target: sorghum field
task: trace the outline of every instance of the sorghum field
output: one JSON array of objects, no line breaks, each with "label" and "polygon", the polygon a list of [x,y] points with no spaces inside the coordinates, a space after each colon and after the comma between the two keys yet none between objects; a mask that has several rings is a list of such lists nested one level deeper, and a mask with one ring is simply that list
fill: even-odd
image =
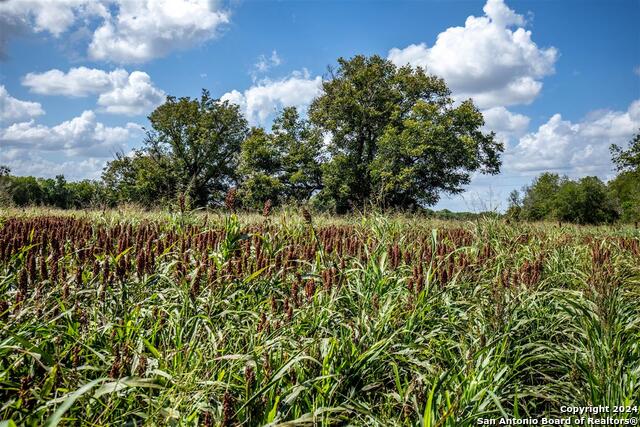
[{"label": "sorghum field", "polygon": [[414,217],[370,215],[338,219],[294,212],[270,213],[267,208],[264,216],[208,214],[147,214],[143,213],[7,211],[0,218],[0,418],[21,425],[379,425],[474,426],[478,418],[560,415],[560,405],[640,405],[640,232],[631,228],[562,226],[554,224],[509,224],[493,218],[474,222],[437,222]]}]

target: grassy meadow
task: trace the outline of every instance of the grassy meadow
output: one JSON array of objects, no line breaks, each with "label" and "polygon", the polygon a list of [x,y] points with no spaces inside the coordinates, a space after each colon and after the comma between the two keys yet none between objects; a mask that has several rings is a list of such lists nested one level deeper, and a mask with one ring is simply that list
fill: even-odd
[{"label": "grassy meadow", "polygon": [[20,425],[155,425],[256,426],[260,425],[471,426],[480,418],[561,416],[561,406],[640,405],[640,232],[630,227],[581,227],[572,225],[508,223],[500,219],[440,222],[415,216],[370,214],[340,218],[290,211],[255,214],[66,211],[26,210],[0,212],[0,419]]}]

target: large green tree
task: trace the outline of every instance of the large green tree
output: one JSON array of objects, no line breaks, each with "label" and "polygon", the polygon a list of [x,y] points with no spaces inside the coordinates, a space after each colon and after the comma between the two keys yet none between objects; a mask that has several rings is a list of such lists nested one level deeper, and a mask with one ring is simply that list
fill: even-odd
[{"label": "large green tree", "polygon": [[483,121],[482,115],[473,105],[471,101],[466,101],[454,108],[443,108],[436,104],[418,100],[399,126],[389,126],[378,142],[378,154],[371,164],[370,169],[374,193],[384,205],[406,207],[417,205],[431,205],[437,202],[442,191],[453,195],[463,191],[461,186],[470,182],[470,172],[479,170],[484,173],[494,174],[499,172],[501,145],[495,142],[493,134],[485,134],[480,131]]},{"label": "large green tree", "polygon": [[242,141],[246,138],[248,131],[247,123],[237,105],[211,98],[207,91],[203,90],[200,99],[180,98],[168,97],[165,103],[155,109],[149,117],[151,128],[147,133],[143,154],[149,154],[152,160],[162,159],[167,160],[170,168],[167,172],[174,176],[178,187],[176,192],[188,192],[197,207],[219,202],[230,185],[234,185],[237,179],[238,155]]},{"label": "large green tree", "polygon": [[321,169],[319,161],[322,138],[321,133],[306,120],[302,119],[294,107],[287,107],[275,118],[271,134],[260,128],[254,128],[249,136],[242,144],[239,167],[240,181],[240,195],[246,207],[259,207],[269,198],[274,204],[286,202],[302,203],[308,200],[315,191],[321,189]]},{"label": "large green tree", "polygon": [[339,58],[337,68],[322,85],[322,93],[310,104],[309,115],[311,122],[330,137],[329,150],[332,159],[323,166],[323,197],[335,203],[336,210],[345,212],[351,204],[361,205],[375,198],[388,206],[405,207],[417,204],[431,204],[438,200],[439,192],[459,193],[461,184],[468,183],[470,171],[497,173],[500,165],[499,155],[503,148],[491,134],[481,134],[482,116],[469,100],[456,107],[444,80],[426,73],[422,68],[398,67],[388,60],[376,55],[369,57],[359,55],[349,59]]}]

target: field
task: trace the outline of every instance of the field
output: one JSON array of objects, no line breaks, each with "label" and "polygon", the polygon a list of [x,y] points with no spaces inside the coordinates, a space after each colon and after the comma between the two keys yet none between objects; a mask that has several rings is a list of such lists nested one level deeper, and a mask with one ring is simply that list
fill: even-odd
[{"label": "field", "polygon": [[[11,210],[0,216],[0,420],[12,420],[17,425],[368,425],[471,426],[480,418],[563,416],[561,406],[640,405],[640,233],[632,228],[558,226],[554,224],[508,224],[496,218],[470,222],[440,222],[407,216],[312,217],[308,212],[276,212],[269,216],[202,213],[56,212]],[[617,418],[638,417],[633,413],[622,413]]]}]

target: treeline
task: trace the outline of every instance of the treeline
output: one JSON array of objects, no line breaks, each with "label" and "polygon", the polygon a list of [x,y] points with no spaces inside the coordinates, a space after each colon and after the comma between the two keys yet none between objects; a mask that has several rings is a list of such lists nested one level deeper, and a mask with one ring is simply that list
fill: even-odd
[{"label": "treeline", "polygon": [[509,208],[506,214],[509,218],[532,221],[551,220],[585,224],[611,223],[619,220],[637,223],[640,219],[640,132],[631,141],[627,149],[615,145],[611,146],[612,157],[619,174],[606,184],[596,177],[590,176],[575,180],[552,173],[543,173],[520,192],[514,189],[509,198]]},{"label": "treeline", "polygon": [[271,128],[249,127],[238,106],[212,98],[205,90],[199,99],[170,97],[148,117],[151,127],[145,139],[143,148],[128,156],[120,155],[106,167],[102,178],[110,197],[122,202],[133,202],[149,206],[175,199],[177,194],[186,194],[192,206],[220,206],[232,189],[239,205],[246,209],[260,208],[268,199],[271,204],[307,204],[323,210],[342,213],[374,204],[389,209],[416,209],[436,203],[442,192],[454,194],[462,191],[462,185],[468,183],[472,172],[499,173],[501,146],[492,133],[482,133],[483,116],[470,100],[455,105],[443,79],[426,74],[421,68],[399,67],[379,56],[357,56],[348,60],[340,58],[337,67],[322,84],[321,92],[304,115],[294,108],[286,108],[278,113]]},{"label": "treeline", "polygon": [[31,176],[11,176],[9,168],[0,166],[0,206],[49,206],[64,209],[71,209],[94,208],[115,205],[115,200],[108,200],[106,187],[100,181],[86,180],[75,182],[68,182],[61,174],[54,179],[39,178]]},{"label": "treeline", "polygon": [[[170,205],[181,199],[191,208],[222,206],[231,194],[236,209],[259,210],[264,205],[305,205],[320,210],[338,213],[375,206],[379,209],[428,212],[427,207],[437,203],[442,193],[458,195],[470,181],[472,173],[497,174],[500,170],[503,147],[492,132],[483,132],[483,116],[471,100],[455,104],[443,79],[409,66],[399,67],[379,56],[356,56],[350,59],[338,59],[338,65],[323,82],[320,93],[303,114],[295,108],[286,108],[278,113],[270,129],[250,126],[237,105],[214,98],[204,89],[199,99],[170,97],[148,116],[150,125],[140,149],[128,154],[120,153],[106,166],[99,181],[66,182],[62,176],[51,179],[11,176],[7,169],[0,173],[0,203],[19,205],[49,205],[62,208],[109,207],[130,203],[150,208]],[[552,175],[543,175],[520,195],[513,195],[509,214],[515,219],[552,219],[589,223],[634,218],[638,192],[632,181],[637,175],[638,137],[627,150],[613,146],[614,158],[621,170],[618,184],[607,186],[594,177],[575,182]]]},{"label": "treeline", "polygon": [[[321,92],[304,114],[293,108],[286,108],[278,113],[271,128],[250,127],[238,106],[212,97],[205,90],[199,99],[170,97],[149,116],[150,127],[140,149],[132,153],[119,155],[106,166],[99,183],[82,182],[83,190],[93,190],[90,199],[111,205],[129,203],[155,208],[172,203],[180,196],[192,207],[220,207],[231,191],[240,209],[260,209],[266,201],[275,206],[282,204],[309,205],[317,209],[340,213],[375,205],[386,209],[415,210],[437,203],[442,193],[457,194],[468,183],[472,172],[495,174],[499,172],[502,144],[496,141],[493,133],[482,133],[483,117],[471,100],[455,104],[444,80],[426,73],[421,68],[399,67],[379,56],[356,56],[350,59],[338,59],[338,65],[323,82]],[[7,178],[15,204],[43,203],[58,206],[76,206],[78,199],[60,177],[52,183],[57,192],[39,191],[35,187],[46,184],[43,180]]]}]

